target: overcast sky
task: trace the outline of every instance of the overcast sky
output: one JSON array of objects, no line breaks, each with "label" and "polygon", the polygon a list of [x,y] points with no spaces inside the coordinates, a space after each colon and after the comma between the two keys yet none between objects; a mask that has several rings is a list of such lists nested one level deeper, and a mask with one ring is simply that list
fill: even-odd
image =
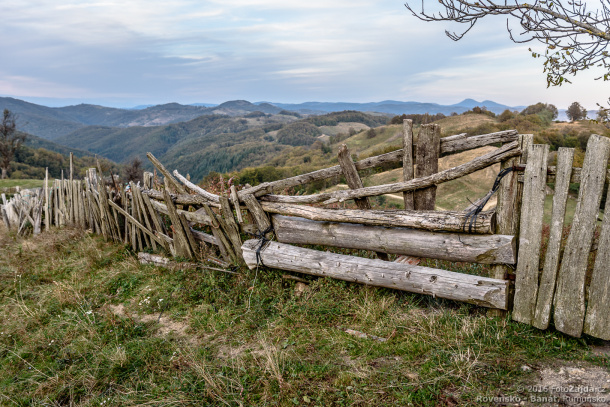
[{"label": "overcast sky", "polygon": [[444,23],[424,23],[411,16],[400,0],[129,0],[125,1],[1,0],[0,5],[0,94],[54,106],[86,102],[119,107],[172,102],[187,103],[205,102],[214,103],[237,99],[278,102],[333,101],[368,102],[388,99],[453,104],[465,98],[487,99],[513,106],[544,101],[565,109],[574,100],[591,109],[609,98],[610,82],[593,81],[594,73],[578,75],[572,84],[547,90],[541,60],[532,58],[527,45],[515,45],[508,39],[505,19],[491,20],[477,26],[460,42],[454,42],[444,35]]}]

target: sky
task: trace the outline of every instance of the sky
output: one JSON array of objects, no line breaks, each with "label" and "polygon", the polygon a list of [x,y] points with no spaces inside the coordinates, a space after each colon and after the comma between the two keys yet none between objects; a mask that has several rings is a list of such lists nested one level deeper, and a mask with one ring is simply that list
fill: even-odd
[{"label": "sky", "polygon": [[541,59],[533,59],[528,49],[544,50],[539,44],[512,44],[506,31],[506,20],[502,18],[481,21],[458,43],[445,36],[446,23],[425,23],[413,17],[400,0],[122,0],[1,0],[0,5],[0,96],[10,96],[49,106],[89,103],[119,107],[167,103],[217,103],[238,99],[290,103],[313,101],[369,102],[387,100],[413,101],[452,104],[469,97],[481,101],[486,99],[513,106],[543,102],[566,108],[575,100],[590,109],[610,96],[610,82],[594,81],[595,72],[579,74],[570,85],[547,89]]}]

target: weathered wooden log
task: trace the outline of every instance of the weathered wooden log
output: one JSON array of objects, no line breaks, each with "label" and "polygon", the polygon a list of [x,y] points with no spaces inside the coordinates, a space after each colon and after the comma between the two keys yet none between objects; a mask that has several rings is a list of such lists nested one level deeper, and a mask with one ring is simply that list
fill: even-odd
[{"label": "weathered wooden log", "polygon": [[[421,126],[417,144],[415,160],[415,177],[420,178],[438,173],[438,161],[440,154],[440,126],[433,124],[426,124]],[[434,210],[436,199],[436,184],[432,186],[414,191],[414,208],[417,210]]]},{"label": "weathered wooden log", "polygon": [[[403,177],[403,182],[411,181],[414,177],[413,143],[413,122],[409,119],[404,119],[402,132],[403,138],[403,155],[402,159]],[[403,191],[404,209],[407,210],[411,210],[415,209],[413,191]]]},{"label": "weathered wooden log", "polygon": [[159,171],[169,181],[179,194],[186,194],[186,190],[184,188],[171,174],[163,165],[152,153],[148,152],[147,156],[152,163]]},{"label": "weathered wooden log", "polygon": [[[207,204],[214,207],[220,207],[220,203],[212,202],[200,195],[184,194],[169,194],[175,204],[188,205],[200,205]],[[163,191],[149,190],[142,190],[142,193],[155,200],[164,201]]]},{"label": "weathered wooden log", "polygon": [[[276,242],[268,242],[261,250],[260,254],[264,265],[269,267],[361,283],[369,285],[385,287],[451,299],[487,307],[507,309],[508,282],[506,281],[430,268],[324,252],[302,248]],[[260,243],[255,239],[246,241],[242,247],[244,258],[249,268],[253,269],[257,267],[256,251]]]},{"label": "weathered wooden log", "polygon": [[536,144],[528,152],[528,164],[525,174],[525,182],[523,188],[523,204],[522,208],[519,241],[519,256],[516,273],[514,304],[512,318],[520,322],[531,324],[534,318],[539,279],[539,267],[542,226],[542,214],[544,210],[544,206],[546,182],[546,174],[549,146]]},{"label": "weathered wooden log", "polygon": [[295,203],[321,203],[328,204],[345,201],[345,200],[407,191],[420,189],[450,181],[472,173],[507,159],[521,154],[521,150],[518,147],[517,142],[513,142],[477,158],[467,163],[422,178],[418,178],[410,181],[376,186],[367,187],[355,190],[344,190],[318,194],[298,196],[266,195],[260,199],[272,202]]},{"label": "weathered wooden log", "polygon": [[558,149],[557,164],[558,168],[554,191],[552,212],[548,244],[536,303],[536,308],[532,325],[540,329],[547,329],[549,324],[552,302],[555,291],[556,280],[560,257],[560,249],[563,230],[566,207],[568,196],[570,176],[575,150],[571,148],[565,148],[563,147]]},{"label": "weathered wooden log", "polygon": [[587,310],[584,325],[584,333],[605,340],[610,340],[610,231],[610,189],[609,189],[605,205],[603,222],[598,244],[598,248],[588,293]]},{"label": "weathered wooden log", "polygon": [[248,208],[250,213],[253,217],[256,223],[260,233],[266,232],[269,233],[268,231],[271,227],[271,223],[268,218],[264,210],[261,205],[253,195],[243,195],[241,198]]},{"label": "weathered wooden log", "polygon": [[209,243],[218,246],[218,240],[212,235],[190,228],[190,230],[194,238],[199,241],[204,243]]},{"label": "weathered wooden log", "polygon": [[[364,186],[352,160],[349,150],[345,144],[342,144],[337,155],[339,163],[341,167],[347,183],[350,189],[356,189],[361,188]],[[359,198],[354,200],[360,210],[368,210],[372,208],[368,198]],[[377,250],[376,254],[379,259],[389,261],[387,254]]]},{"label": "weathered wooden log", "polygon": [[[341,167],[339,165],[315,171],[305,174],[272,182],[263,183],[253,187],[239,191],[240,200],[244,194],[252,194],[257,197],[288,188],[320,180],[331,178],[341,174]],[[494,133],[466,138],[453,138],[449,137],[441,139],[440,152],[441,154],[476,148],[496,143],[511,142],[516,141],[518,132],[515,130],[508,130]],[[360,170],[377,167],[389,163],[401,162],[403,155],[403,150],[399,149],[392,152],[364,159],[355,163],[356,168]]]},{"label": "weathered wooden log", "polygon": [[452,261],[481,263],[486,264],[516,264],[516,240],[513,236],[497,235],[474,235],[451,233],[439,233],[403,228],[392,228],[341,223],[310,221],[302,218],[273,215],[272,219],[274,228],[278,241],[284,243],[321,245],[357,249],[369,250]]},{"label": "weathered wooden log", "polygon": [[[438,232],[442,231],[453,232],[465,232],[469,230],[469,219],[464,212],[436,211],[368,210],[364,211],[352,209],[327,209],[308,206],[268,202],[262,201],[261,205],[264,211],[281,215],[296,216],[312,220],[363,224],[368,225],[395,227],[407,227]],[[472,233],[481,234],[492,234],[495,228],[495,211],[487,211],[480,213],[472,227]]]},{"label": "weathered wooden log", "polygon": [[219,196],[211,193],[199,187],[188,180],[184,177],[176,170],[172,173],[185,185],[190,189],[198,194],[210,202],[219,203]]},{"label": "weathered wooden log", "polygon": [[582,177],[576,209],[570,233],[565,248],[561,266],[558,275],[554,306],[554,320],[557,330],[572,336],[581,337],[585,313],[585,281],[588,258],[596,225],[610,150],[610,139],[594,134],[589,137],[583,166]]}]

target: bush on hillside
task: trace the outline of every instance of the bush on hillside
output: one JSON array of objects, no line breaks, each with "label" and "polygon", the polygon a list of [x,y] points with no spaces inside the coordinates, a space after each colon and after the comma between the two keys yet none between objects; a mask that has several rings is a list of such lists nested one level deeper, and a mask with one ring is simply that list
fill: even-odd
[{"label": "bush on hillside", "polygon": [[323,133],[314,125],[304,121],[297,121],[299,122],[292,123],[286,126],[279,131],[277,135],[277,141],[281,144],[296,146],[309,145],[313,144],[316,140],[316,137],[320,136]]},{"label": "bush on hillside", "polygon": [[442,119],[446,117],[444,114],[440,113],[434,114],[430,114],[427,113],[423,114],[406,114],[394,116],[390,121],[389,124],[402,124],[405,119],[409,119],[412,120],[414,125],[418,125],[431,123]]}]

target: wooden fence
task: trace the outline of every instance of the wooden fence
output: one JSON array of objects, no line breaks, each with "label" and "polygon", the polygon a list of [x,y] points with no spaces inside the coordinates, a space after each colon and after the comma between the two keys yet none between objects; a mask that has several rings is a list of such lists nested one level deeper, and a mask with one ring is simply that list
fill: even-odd
[{"label": "wooden fence", "polygon": [[[176,171],[170,173],[150,152],[148,156],[160,174],[144,173],[143,186],[120,184],[114,177],[104,178],[100,169],[90,169],[83,180],[57,180],[27,199],[20,193],[1,206],[2,218],[9,228],[22,232],[31,224],[34,233],[40,232],[42,219],[46,228],[70,225],[90,229],[110,240],[127,243],[140,252],[147,249],[165,251],[177,257],[210,261],[225,266],[269,267],[431,295],[488,307],[495,316],[511,309],[513,319],[545,330],[552,318],[557,329],[575,337],[583,333],[610,340],[610,211],[605,213],[598,240],[594,239],[602,191],[609,176],[607,170],[610,140],[593,134],[590,139],[582,169],[573,167],[574,149],[560,148],[556,167],[548,167],[549,146],[533,144],[533,135],[519,135],[513,130],[471,137],[464,134],[441,138],[438,125],[423,125],[415,139],[411,121],[404,120],[402,149],[354,162],[346,146],[340,147],[337,166],[238,190],[233,185],[225,194],[217,195],[196,186]],[[435,211],[436,186],[499,163],[501,171],[492,191],[462,211]],[[491,276],[478,276],[419,266],[420,257],[491,265]],[[389,162],[402,164],[403,181],[390,184],[364,187],[358,171],[386,166]],[[344,176],[350,189],[307,195],[289,195],[278,193],[299,185]],[[440,172],[438,168],[439,156],[494,144],[501,147],[468,162]],[[547,183],[555,183],[550,235],[544,260],[541,256],[542,217]],[[580,183],[578,202],[569,237],[561,247],[569,183]],[[372,210],[368,198],[390,193],[402,193],[405,210]],[[294,245],[318,245],[374,251],[377,258],[364,258],[316,250]],[[337,209],[324,206],[353,199],[358,209]],[[494,192],[498,194],[495,210],[481,210]],[[597,255],[591,276],[586,271],[593,244]],[[389,261],[389,254],[399,255],[396,261]]]}]

